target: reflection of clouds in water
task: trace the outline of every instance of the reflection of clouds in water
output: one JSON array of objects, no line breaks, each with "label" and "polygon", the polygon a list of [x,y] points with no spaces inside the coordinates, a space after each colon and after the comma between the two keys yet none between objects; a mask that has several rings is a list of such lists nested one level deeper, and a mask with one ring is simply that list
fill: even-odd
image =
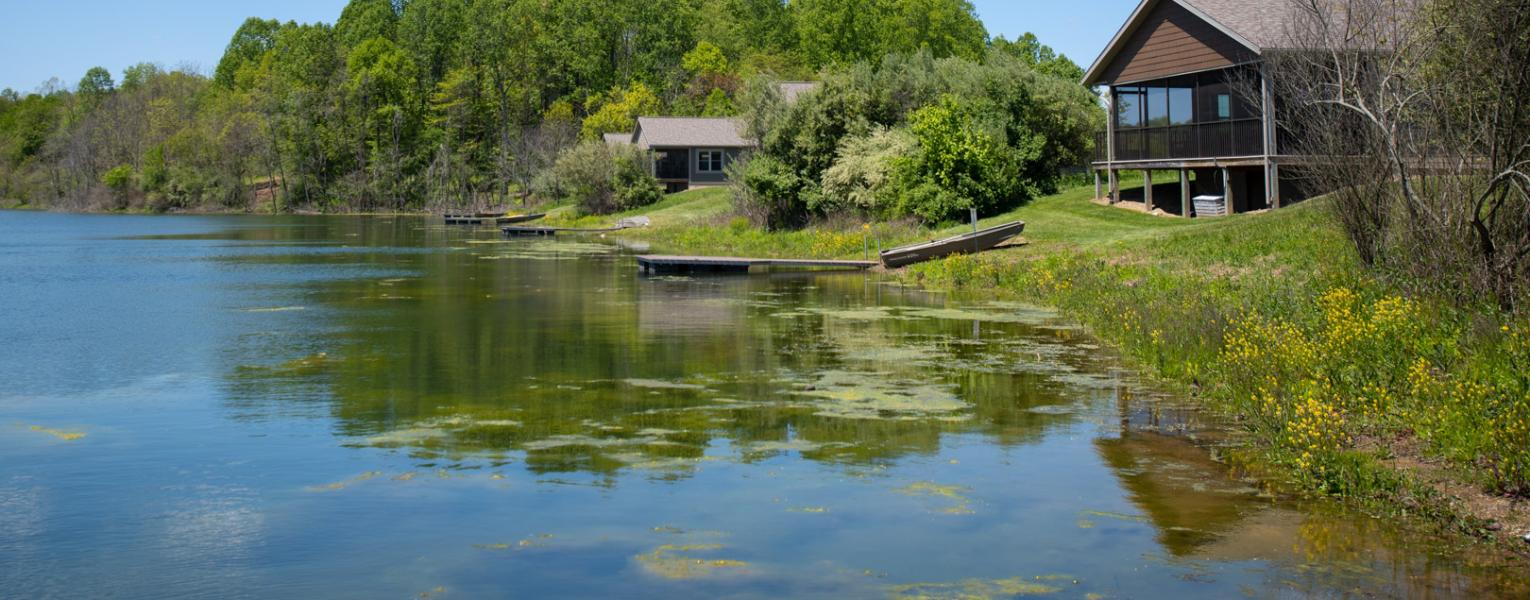
[{"label": "reflection of clouds in water", "polygon": [[252,492],[242,487],[198,487],[196,494],[160,516],[164,526],[162,533],[166,562],[177,567],[161,571],[166,574],[174,571],[194,568],[201,585],[213,588],[239,581],[253,583],[256,574],[243,563],[253,563],[255,558],[253,550],[264,542],[266,529],[265,515],[250,505]]}]

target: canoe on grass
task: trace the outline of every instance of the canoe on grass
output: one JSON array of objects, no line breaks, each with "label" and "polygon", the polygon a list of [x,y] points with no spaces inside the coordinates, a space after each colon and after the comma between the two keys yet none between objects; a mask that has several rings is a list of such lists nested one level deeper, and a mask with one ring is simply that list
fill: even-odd
[{"label": "canoe on grass", "polygon": [[888,268],[897,268],[959,253],[973,253],[990,249],[1021,234],[1024,230],[1026,224],[1020,220],[980,231],[961,235],[941,240],[887,250],[880,254],[883,265]]}]

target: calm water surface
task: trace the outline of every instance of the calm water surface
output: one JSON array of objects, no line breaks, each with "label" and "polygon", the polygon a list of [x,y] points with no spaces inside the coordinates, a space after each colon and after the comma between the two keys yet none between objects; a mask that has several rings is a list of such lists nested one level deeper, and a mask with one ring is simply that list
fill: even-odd
[{"label": "calm water surface", "polygon": [[1135,379],[1082,331],[1045,310],[1015,304],[965,303],[892,285],[874,276],[811,274],[689,279],[639,277],[630,251],[594,240],[501,241],[490,231],[448,228],[424,219],[86,216],[0,212],[0,598],[991,597],[1042,594],[1063,598],[1509,596],[1526,593],[1523,578],[1503,567],[1468,566],[1467,551],[1400,533],[1368,517],[1276,499],[1231,476],[1196,445],[1198,416]]}]

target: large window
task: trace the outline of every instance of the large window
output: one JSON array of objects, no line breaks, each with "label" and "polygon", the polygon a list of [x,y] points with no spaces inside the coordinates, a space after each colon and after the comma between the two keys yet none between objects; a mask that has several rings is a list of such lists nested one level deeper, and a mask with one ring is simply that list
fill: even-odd
[{"label": "large window", "polygon": [[725,158],[723,150],[702,150],[698,152],[698,172],[716,173],[723,171]]},{"label": "large window", "polygon": [[1147,98],[1146,125],[1152,127],[1165,126],[1169,124],[1169,112],[1167,88],[1159,86],[1147,87]]},{"label": "large window", "polygon": [[1169,125],[1186,125],[1194,123],[1194,102],[1195,80],[1192,78],[1187,81],[1176,81],[1172,83],[1167,92],[1168,97]]},{"label": "large window", "polygon": [[1117,126],[1123,128],[1134,128],[1142,126],[1143,91],[1141,87],[1118,87],[1116,98]]}]

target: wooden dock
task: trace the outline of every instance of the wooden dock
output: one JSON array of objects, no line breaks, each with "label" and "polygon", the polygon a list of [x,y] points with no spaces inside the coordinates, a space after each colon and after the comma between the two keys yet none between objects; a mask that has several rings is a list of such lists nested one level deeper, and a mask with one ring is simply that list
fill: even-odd
[{"label": "wooden dock", "polygon": [[538,226],[510,226],[501,228],[502,232],[508,237],[552,237],[561,233],[574,234],[592,234],[616,232],[622,230],[622,227],[602,228],[569,228]]},{"label": "wooden dock", "polygon": [[641,271],[647,274],[707,273],[746,273],[755,268],[818,269],[823,270],[865,270],[875,267],[878,263],[870,261],[779,259],[689,256],[644,255],[636,257]]}]

